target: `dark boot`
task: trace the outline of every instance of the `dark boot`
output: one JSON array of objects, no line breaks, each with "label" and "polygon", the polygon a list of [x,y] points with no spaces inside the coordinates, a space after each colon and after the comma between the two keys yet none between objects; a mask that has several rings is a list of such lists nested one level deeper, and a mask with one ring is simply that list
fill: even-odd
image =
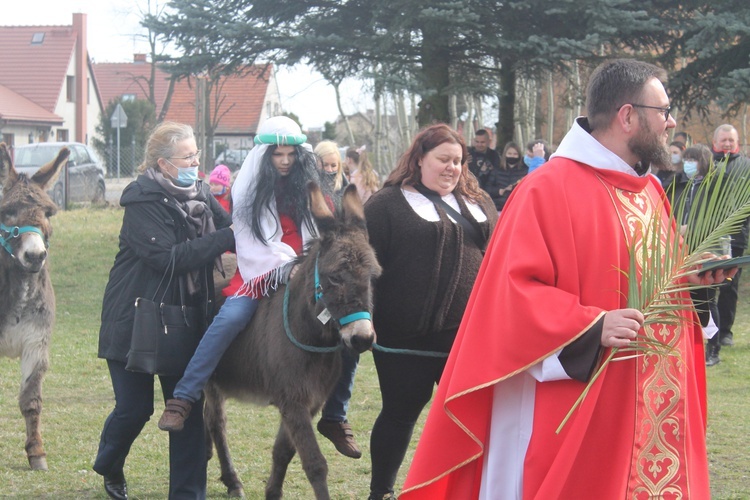
[{"label": "dark boot", "polygon": [[733,334],[731,332],[720,336],[720,344],[723,346],[732,346],[734,345],[733,338]]},{"label": "dark boot", "polygon": [[181,399],[169,399],[166,403],[166,407],[158,423],[159,429],[166,431],[181,431],[193,405],[189,401]]},{"label": "dark boot", "polygon": [[119,470],[119,472],[104,476],[104,487],[105,491],[109,497],[118,500],[128,500],[127,485],[123,472]]},{"label": "dark boot", "polygon": [[716,365],[720,362],[719,354],[720,346],[712,343],[706,343],[706,366],[708,367]]}]

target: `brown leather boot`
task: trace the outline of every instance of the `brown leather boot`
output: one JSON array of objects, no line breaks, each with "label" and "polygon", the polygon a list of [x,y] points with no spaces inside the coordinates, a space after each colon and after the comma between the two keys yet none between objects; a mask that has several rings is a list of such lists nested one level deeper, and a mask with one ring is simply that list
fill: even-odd
[{"label": "brown leather boot", "polygon": [[165,409],[158,423],[159,429],[166,431],[180,431],[184,428],[184,423],[190,412],[192,405],[189,401],[181,399],[171,399],[167,400]]},{"label": "brown leather boot", "polygon": [[339,422],[321,419],[317,425],[318,431],[332,442],[340,453],[348,457],[358,459],[362,454],[355,440],[351,426],[347,421]]}]

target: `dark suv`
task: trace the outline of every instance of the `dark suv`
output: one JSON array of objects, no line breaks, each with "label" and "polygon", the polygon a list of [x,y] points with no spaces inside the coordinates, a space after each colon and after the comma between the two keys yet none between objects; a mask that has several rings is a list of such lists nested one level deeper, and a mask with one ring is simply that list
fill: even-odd
[{"label": "dark suv", "polygon": [[[69,184],[69,196],[68,203],[93,202],[103,202],[105,198],[105,170],[101,162],[92,149],[84,144],[75,142],[45,142],[18,146],[14,147],[14,164],[17,171],[31,176],[42,166],[55,158],[61,148],[66,147],[71,151],[67,164]],[[65,172],[62,168],[56,182],[49,190],[50,195],[55,203],[60,207],[65,208]]]}]

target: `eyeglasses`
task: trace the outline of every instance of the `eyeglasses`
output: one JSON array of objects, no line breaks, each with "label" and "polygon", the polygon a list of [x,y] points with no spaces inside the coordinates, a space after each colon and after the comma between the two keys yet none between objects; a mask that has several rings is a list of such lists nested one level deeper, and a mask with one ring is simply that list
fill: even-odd
[{"label": "eyeglasses", "polygon": [[[671,106],[661,107],[636,104],[629,104],[635,108],[642,108],[655,109],[660,111],[663,113],[665,121],[668,121],[670,113]],[[618,110],[622,108],[626,104],[623,104]]]},{"label": "eyeglasses", "polygon": [[190,163],[193,163],[197,158],[198,160],[202,152],[202,150],[198,150],[196,153],[192,154],[182,157],[171,157],[168,159],[172,159],[185,160]]}]

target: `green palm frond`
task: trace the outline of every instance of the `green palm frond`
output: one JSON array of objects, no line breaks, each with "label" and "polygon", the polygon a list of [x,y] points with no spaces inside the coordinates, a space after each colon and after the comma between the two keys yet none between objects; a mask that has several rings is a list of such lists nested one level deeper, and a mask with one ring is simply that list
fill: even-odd
[{"label": "green palm frond", "polygon": [[[619,270],[628,276],[627,307],[638,309],[643,313],[646,325],[662,324],[666,326],[683,324],[687,321],[681,313],[696,307],[689,292],[715,285],[698,285],[689,283],[686,279],[689,275],[699,273],[701,264],[709,260],[705,255],[718,246],[722,237],[738,233],[750,215],[750,170],[727,171],[727,159],[712,166],[694,193],[689,187],[673,202],[668,221],[663,219],[664,205],[655,208],[653,217],[634,238],[629,253],[629,270]],[[610,363],[640,356],[674,356],[679,354],[670,345],[639,335],[630,347],[624,348],[612,348],[556,431],[559,433],[574,411],[583,401],[593,385]],[[686,228],[683,237],[680,228]]]}]

